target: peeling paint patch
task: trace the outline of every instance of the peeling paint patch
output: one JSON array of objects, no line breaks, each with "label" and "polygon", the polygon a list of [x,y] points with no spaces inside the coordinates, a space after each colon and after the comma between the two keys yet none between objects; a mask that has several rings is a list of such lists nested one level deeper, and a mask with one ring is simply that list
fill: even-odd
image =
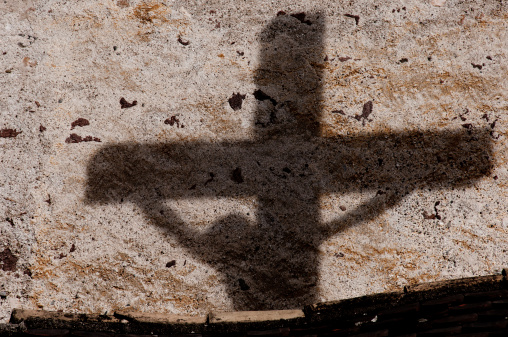
[{"label": "peeling paint patch", "polygon": [[137,105],[137,101],[135,100],[131,103],[127,102],[125,98],[122,97],[120,100],[120,104],[122,109],[127,108],[129,108]]},{"label": "peeling paint patch", "polygon": [[[180,127],[180,120],[175,116],[171,116],[171,118],[167,118],[164,122],[164,124],[169,124],[167,125],[173,126],[175,123],[177,126],[177,128]],[[182,126],[183,128],[183,125]]]},{"label": "peeling paint patch", "polygon": [[372,121],[368,119],[369,115],[372,113],[373,107],[373,103],[372,101],[368,101],[363,105],[362,114],[360,115],[355,115],[353,118],[359,121],[362,121],[362,125],[365,125],[365,122],[368,121]]},{"label": "peeling paint patch", "polygon": [[18,257],[14,255],[10,249],[11,248],[7,248],[0,252],[0,268],[4,271],[14,271],[16,270],[16,266],[18,259]]},{"label": "peeling paint patch", "polygon": [[101,142],[101,139],[99,138],[90,136],[82,137],[74,133],[73,133],[64,141],[67,143],[71,143],[90,142],[92,141],[97,142]]},{"label": "peeling paint patch", "polygon": [[246,98],[246,95],[243,95],[239,93],[235,93],[237,94],[233,94],[232,96],[228,101],[231,108],[235,111],[240,110],[242,107],[243,100]]},{"label": "peeling paint patch", "polygon": [[83,127],[88,125],[90,124],[88,120],[83,118],[78,118],[77,120],[71,123],[71,130],[72,130],[77,126]]},{"label": "peeling paint patch", "polygon": [[23,132],[20,131],[16,131],[16,129],[1,129],[0,132],[0,138],[13,138]]}]

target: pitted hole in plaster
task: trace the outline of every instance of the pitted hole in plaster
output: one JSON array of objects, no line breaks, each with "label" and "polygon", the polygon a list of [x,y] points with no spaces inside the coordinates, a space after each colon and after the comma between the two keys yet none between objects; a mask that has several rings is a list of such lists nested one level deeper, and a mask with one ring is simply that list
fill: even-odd
[{"label": "pitted hole in plaster", "polygon": [[219,198],[196,198],[174,199],[168,200],[163,203],[167,208],[174,212],[177,217],[191,228],[199,233],[206,233],[219,219],[223,219],[231,215],[236,215],[245,219],[251,226],[255,226],[257,223],[258,201],[256,197],[246,197],[236,198],[230,197],[226,198],[223,197]]}]

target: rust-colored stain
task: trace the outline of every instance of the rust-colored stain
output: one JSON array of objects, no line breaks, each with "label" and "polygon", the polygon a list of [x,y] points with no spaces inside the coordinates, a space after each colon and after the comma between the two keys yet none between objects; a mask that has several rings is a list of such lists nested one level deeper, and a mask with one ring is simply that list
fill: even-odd
[{"label": "rust-colored stain", "polygon": [[133,9],[133,13],[134,17],[138,19],[141,23],[146,24],[151,24],[155,22],[153,21],[158,21],[163,23],[168,21],[167,17],[168,12],[168,8],[164,5],[160,3],[154,2],[142,2]]},{"label": "rust-colored stain", "polygon": [[32,60],[28,57],[24,57],[26,58],[23,58],[23,63],[25,67],[31,66],[29,67],[35,67],[37,65],[37,61],[30,61]]}]

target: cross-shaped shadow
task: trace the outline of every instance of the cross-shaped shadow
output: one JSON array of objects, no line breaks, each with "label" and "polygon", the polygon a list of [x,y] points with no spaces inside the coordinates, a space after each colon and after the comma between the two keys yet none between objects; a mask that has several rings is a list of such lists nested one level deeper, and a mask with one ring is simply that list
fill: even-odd
[{"label": "cross-shaped shadow", "polygon": [[[86,196],[88,203],[106,203],[133,202],[141,208],[148,220],[167,230],[188,251],[223,274],[227,289],[237,310],[253,310],[300,307],[315,300],[319,261],[318,248],[324,241],[345,228],[373,219],[402,200],[404,196],[416,189],[454,188],[467,187],[492,171],[492,148],[488,130],[470,130],[359,134],[351,136],[320,137],[320,127],[322,94],[323,21],[318,14],[305,18],[283,14],[272,20],[261,34],[262,49],[260,66],[256,73],[258,107],[255,119],[255,140],[213,143],[203,142],[178,142],[162,144],[146,144],[128,143],[102,147],[89,163]],[[186,224],[164,201],[173,198],[223,197],[255,196],[259,204],[256,224],[251,224],[245,216],[233,213],[216,221],[203,233]],[[319,223],[319,195],[326,193],[363,192],[376,191],[376,196],[330,223]]]}]

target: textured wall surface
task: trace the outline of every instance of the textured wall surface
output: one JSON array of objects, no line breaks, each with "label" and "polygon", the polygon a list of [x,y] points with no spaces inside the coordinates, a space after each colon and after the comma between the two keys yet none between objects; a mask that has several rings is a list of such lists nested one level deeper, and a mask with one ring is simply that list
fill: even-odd
[{"label": "textured wall surface", "polygon": [[216,311],[295,308],[311,302],[339,299],[391,290],[416,283],[496,273],[508,265],[508,139],[508,2],[503,0],[471,1],[252,1],[8,0],[0,2],[0,322],[6,321],[14,307],[94,313],[133,308],[138,311],[201,314]]}]

